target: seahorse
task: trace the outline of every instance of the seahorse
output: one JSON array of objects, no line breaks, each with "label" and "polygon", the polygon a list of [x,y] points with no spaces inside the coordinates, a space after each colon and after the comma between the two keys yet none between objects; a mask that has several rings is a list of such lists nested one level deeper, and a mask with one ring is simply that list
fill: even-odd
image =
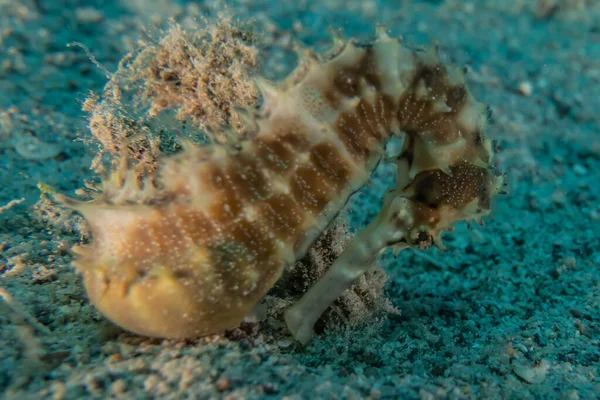
[{"label": "seahorse", "polygon": [[[102,191],[87,203],[61,197],[66,204],[82,213],[91,228],[92,243],[74,248],[74,267],[80,272],[92,303],[110,320],[127,330],[145,336],[165,338],[192,338],[220,332],[238,326],[280,278],[285,269],[301,258],[346,205],[351,195],[363,187],[382,159],[397,165],[396,186],[386,194],[380,214],[352,241],[328,272],[284,315],[288,326],[297,341],[309,343],[318,316],[386,249],[442,247],[441,234],[459,220],[479,220],[490,211],[491,197],[502,190],[504,176],[496,172],[492,160],[494,150],[491,141],[485,138],[486,106],[475,101],[465,86],[463,70],[446,66],[440,61],[436,50],[422,51],[405,48],[401,40],[379,31],[374,41],[362,44],[356,41],[338,42],[330,55],[318,56],[308,50],[295,72],[277,84],[259,77],[255,78],[263,99],[258,109],[246,111],[250,137],[234,147],[185,145],[186,151],[161,159],[155,185],[139,186],[134,178],[118,170],[102,183]],[[403,140],[401,152],[385,158],[386,145],[394,136]]]}]

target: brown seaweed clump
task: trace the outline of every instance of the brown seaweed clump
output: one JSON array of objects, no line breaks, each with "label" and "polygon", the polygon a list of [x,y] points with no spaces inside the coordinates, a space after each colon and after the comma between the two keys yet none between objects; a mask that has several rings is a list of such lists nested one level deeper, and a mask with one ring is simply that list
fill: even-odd
[{"label": "brown seaweed clump", "polygon": [[91,168],[103,172],[102,160],[105,155],[111,156],[113,170],[126,160],[132,163],[140,184],[144,176],[152,175],[158,169],[158,157],[161,152],[172,150],[173,140],[167,136],[181,134],[184,130],[202,132],[213,142],[238,141],[237,137],[229,138],[222,134],[224,125],[240,131],[245,127],[235,110],[239,108],[251,108],[257,106],[258,90],[248,75],[258,67],[257,49],[252,45],[256,35],[227,17],[221,17],[216,23],[205,21],[207,28],[188,31],[175,23],[159,41],[148,40],[140,43],[139,48],[124,57],[115,73],[106,72],[109,80],[101,97],[92,92],[84,103],[83,109],[90,113],[89,126],[92,134],[102,147]]},{"label": "brown seaweed clump", "polygon": [[166,110],[175,110],[178,120],[191,119],[194,123],[205,129],[216,131],[226,125],[238,130],[244,126],[235,110],[237,108],[252,108],[258,105],[258,90],[248,75],[259,66],[257,49],[251,45],[256,39],[254,34],[232,24],[231,19],[223,19],[207,30],[197,30],[190,34],[177,25],[173,26],[164,38],[156,45],[145,48],[132,62],[131,67],[142,74],[139,78],[144,81],[143,99],[150,104],[149,115],[157,116]]}]

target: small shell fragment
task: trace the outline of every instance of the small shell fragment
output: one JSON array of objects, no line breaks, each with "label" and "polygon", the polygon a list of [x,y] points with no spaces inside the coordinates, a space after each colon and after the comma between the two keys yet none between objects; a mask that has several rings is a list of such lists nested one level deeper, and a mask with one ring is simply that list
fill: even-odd
[{"label": "small shell fragment", "polygon": [[14,150],[22,157],[28,160],[33,160],[37,161],[49,159],[56,157],[61,153],[62,149],[58,144],[46,142],[34,136],[23,136],[14,140],[13,145]]},{"label": "small shell fragment", "polygon": [[516,363],[513,367],[513,372],[519,377],[528,383],[533,384],[542,382],[545,378],[547,374],[550,367],[550,363],[544,359],[535,365],[532,365],[526,362],[522,362]]}]

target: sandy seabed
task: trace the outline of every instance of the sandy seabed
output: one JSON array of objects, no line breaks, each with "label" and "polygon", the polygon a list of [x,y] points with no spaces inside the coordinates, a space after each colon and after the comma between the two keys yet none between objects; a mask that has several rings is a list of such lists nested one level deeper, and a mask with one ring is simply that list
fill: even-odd
[{"label": "sandy seabed", "polygon": [[[600,399],[600,44],[600,3],[594,0],[525,0],[269,1],[265,0],[225,2],[229,13],[242,21],[259,21],[267,41],[262,63],[265,76],[277,80],[295,65],[290,43],[297,40],[320,49],[329,47],[328,26],[341,30],[347,37],[371,38],[379,22],[414,47],[436,43],[447,58],[468,67],[467,84],[477,99],[491,106],[493,114],[487,134],[501,143],[498,166],[509,174],[510,195],[497,197],[485,227],[460,225],[444,238],[449,251],[404,252],[396,259],[386,253],[381,262],[389,276],[385,293],[401,312],[378,317],[365,326],[325,331],[304,348],[295,344],[276,317],[223,335],[192,341],[150,340],[123,332],[102,318],[89,302],[71,263],[70,247],[80,241],[81,220],[72,214],[59,215],[40,199],[40,182],[70,196],[94,175],[89,168],[98,150],[80,106],[91,91],[101,92],[107,78],[79,47],[66,47],[73,41],[84,43],[107,70],[113,72],[122,56],[133,49],[138,38],[171,19],[182,24],[203,23],[202,16],[216,16],[215,7],[201,2],[166,0],[84,1],[0,1],[0,207],[0,259],[0,389],[8,399],[150,398],[233,399],[283,398],[294,399],[483,399]],[[390,185],[389,170],[383,165],[373,176],[373,183],[352,198],[347,211],[356,225],[364,224],[379,210],[381,193]]]}]

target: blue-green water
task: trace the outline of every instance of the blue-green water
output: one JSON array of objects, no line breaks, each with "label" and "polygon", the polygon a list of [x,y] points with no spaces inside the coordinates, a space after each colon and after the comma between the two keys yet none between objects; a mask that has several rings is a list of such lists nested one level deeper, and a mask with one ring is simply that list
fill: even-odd
[{"label": "blue-green water", "polygon": [[[445,399],[600,398],[600,251],[600,95],[600,3],[594,0],[350,1],[238,1],[219,4],[168,0],[142,1],[0,1],[0,208],[0,251],[0,389],[8,399],[53,398],[332,399]],[[102,147],[90,129],[90,115],[81,109],[90,92],[103,93],[107,77],[74,42],[81,42],[110,74],[126,54],[165,36],[171,19],[192,32],[213,26],[223,9],[256,34],[262,75],[277,81],[295,67],[294,41],[324,52],[331,44],[330,27],[349,38],[371,39],[380,23],[411,47],[438,45],[447,62],[467,67],[466,82],[475,99],[490,105],[493,114],[485,134],[499,142],[498,167],[508,174],[510,194],[496,197],[485,226],[458,225],[456,231],[443,236],[448,251],[405,251],[396,259],[386,252],[380,261],[388,276],[384,294],[401,313],[385,313],[363,325],[321,331],[306,348],[295,344],[277,313],[216,338],[185,341],[151,340],[128,334],[105,320],[90,304],[79,277],[71,266],[71,246],[89,240],[82,217],[53,205],[39,187],[74,196],[87,180],[99,181],[90,165]],[[391,184],[389,167],[383,166],[374,173],[373,182],[352,198],[347,211],[357,230],[379,211],[382,195]],[[270,305],[275,309],[287,306],[272,299]]]}]

